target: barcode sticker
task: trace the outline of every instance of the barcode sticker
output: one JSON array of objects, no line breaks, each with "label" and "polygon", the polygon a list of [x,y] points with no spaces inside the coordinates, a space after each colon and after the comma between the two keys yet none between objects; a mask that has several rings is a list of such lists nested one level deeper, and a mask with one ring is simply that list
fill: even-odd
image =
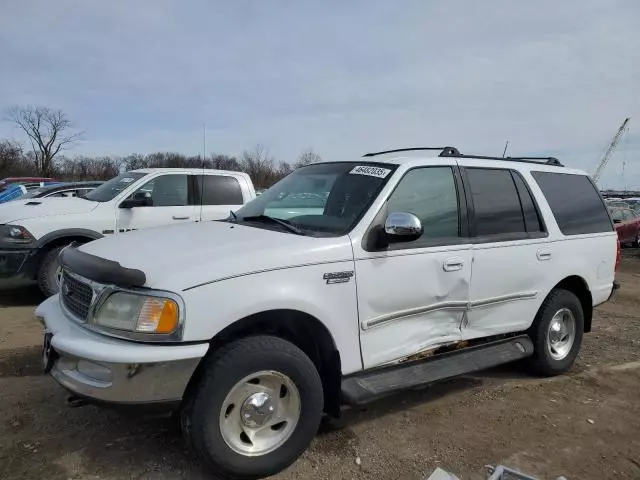
[{"label": "barcode sticker", "polygon": [[369,166],[361,166],[363,165],[354,167],[349,173],[351,174],[372,176],[379,178],[386,178],[391,171],[390,169],[383,168],[379,167]]}]

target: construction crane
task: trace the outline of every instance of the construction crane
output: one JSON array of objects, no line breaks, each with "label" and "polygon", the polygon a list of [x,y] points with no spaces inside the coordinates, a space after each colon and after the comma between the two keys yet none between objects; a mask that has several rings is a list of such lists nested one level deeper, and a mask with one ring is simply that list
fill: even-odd
[{"label": "construction crane", "polygon": [[630,118],[626,118],[616,133],[600,161],[596,170],[592,177],[594,182],[598,182],[604,168],[607,164],[609,160],[611,155],[616,148],[625,132],[628,126]]}]

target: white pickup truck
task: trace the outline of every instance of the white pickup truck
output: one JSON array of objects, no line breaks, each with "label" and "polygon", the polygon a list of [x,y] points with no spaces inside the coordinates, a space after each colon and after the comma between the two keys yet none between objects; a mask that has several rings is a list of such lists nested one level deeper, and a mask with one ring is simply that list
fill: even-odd
[{"label": "white pickup truck", "polygon": [[143,169],[126,172],[106,182],[82,198],[49,198],[18,200],[0,205],[0,288],[27,280],[36,280],[43,293],[48,296],[57,293],[60,273],[57,258],[61,250],[71,243],[84,243],[106,236],[117,236],[126,232],[173,224],[185,224],[225,218],[230,212],[256,197],[251,179],[245,173],[217,170],[167,168],[163,169]]},{"label": "white pickup truck", "polygon": [[561,166],[557,159],[495,159],[460,154],[455,148],[437,150],[395,151],[370,154],[353,162],[320,163],[300,168],[223,221],[145,231],[100,240],[61,252],[63,269],[61,293],[38,306],[36,315],[45,327],[43,360],[45,370],[80,401],[134,404],[168,403],[180,409],[184,432],[197,453],[220,478],[263,478],[288,466],[305,450],[318,428],[323,412],[338,416],[343,403],[359,405],[398,390],[523,358],[538,374],[553,375],[568,371],[578,354],[584,333],[591,330],[593,307],[609,299],[615,289],[614,274],[619,259],[618,238],[602,199],[587,174]]}]

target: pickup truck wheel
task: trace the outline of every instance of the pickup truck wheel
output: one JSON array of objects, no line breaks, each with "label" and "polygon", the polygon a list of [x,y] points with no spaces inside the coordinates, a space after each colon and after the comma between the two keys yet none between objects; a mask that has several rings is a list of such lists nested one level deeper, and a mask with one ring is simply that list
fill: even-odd
[{"label": "pickup truck wheel", "polygon": [[319,375],[312,361],[298,347],[280,338],[268,336],[255,336],[239,340],[225,346],[205,360],[204,371],[183,418],[183,428],[192,448],[219,477],[235,479],[261,478],[275,474],[293,463],[305,450],[318,430],[323,410],[323,389]]},{"label": "pickup truck wheel", "polygon": [[534,343],[534,353],[528,360],[529,365],[536,373],[548,376],[556,375],[566,372],[571,367],[579,352],[581,345],[584,329],[584,316],[581,303],[575,294],[566,290],[558,289],[551,292],[540,309],[532,326],[528,332]]},{"label": "pickup truck wheel", "polygon": [[49,297],[59,292],[59,283],[61,272],[61,268],[58,259],[59,253],[68,245],[61,245],[63,246],[56,247],[46,252],[37,270],[37,282],[40,289],[45,296]]}]

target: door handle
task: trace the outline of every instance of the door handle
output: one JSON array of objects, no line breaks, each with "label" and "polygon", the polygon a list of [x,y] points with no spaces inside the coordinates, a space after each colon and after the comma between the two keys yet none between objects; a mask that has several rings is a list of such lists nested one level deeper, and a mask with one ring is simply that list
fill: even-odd
[{"label": "door handle", "polygon": [[175,220],[187,220],[191,217],[187,216],[175,216],[175,214],[172,218]]},{"label": "door handle", "polygon": [[455,258],[454,258],[446,260],[443,264],[443,268],[445,272],[449,272],[458,271],[462,269],[463,265],[463,261],[461,259]]},{"label": "door handle", "polygon": [[550,260],[552,257],[552,252],[548,250],[538,250],[536,254],[537,258],[539,261],[543,261]]}]

